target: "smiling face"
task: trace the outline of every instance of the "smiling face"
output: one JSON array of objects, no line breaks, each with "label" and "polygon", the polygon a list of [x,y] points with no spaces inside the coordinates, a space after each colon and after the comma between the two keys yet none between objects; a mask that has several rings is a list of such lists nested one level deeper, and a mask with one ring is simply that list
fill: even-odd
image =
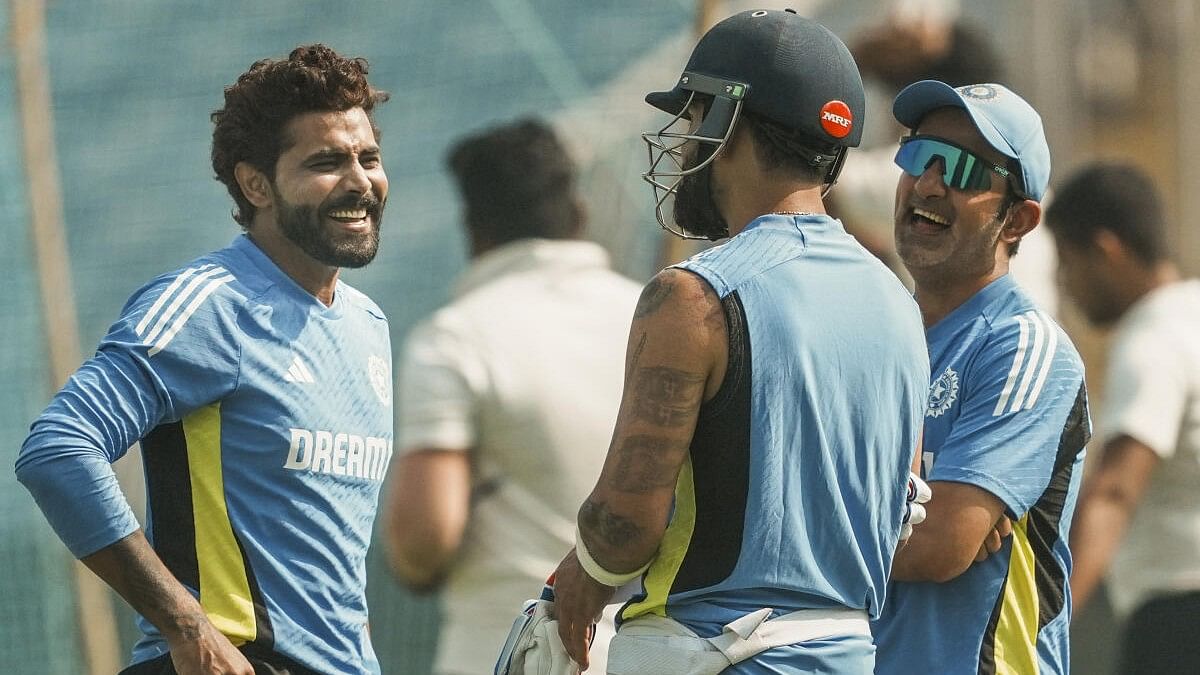
[{"label": "smiling face", "polygon": [[[944,283],[989,276],[996,270],[998,256],[1008,257],[1000,237],[1009,211],[1000,213],[1008,187],[1002,177],[989,171],[991,188],[972,191],[947,187],[942,179],[943,165],[935,160],[918,178],[902,172],[897,188],[895,214],[895,237],[897,249],[906,267],[918,283]],[[954,108],[940,108],[928,113],[915,132],[949,140],[1000,166],[1005,166],[1006,158],[991,147],[974,126],[964,110]]]},{"label": "smiling face", "polygon": [[330,267],[360,267],[370,262],[377,252],[382,214],[387,195],[388,183],[370,120],[361,107],[346,111],[303,113],[288,122],[284,137],[291,144],[279,155],[270,189],[273,196],[275,224],[287,240],[314,261]]}]

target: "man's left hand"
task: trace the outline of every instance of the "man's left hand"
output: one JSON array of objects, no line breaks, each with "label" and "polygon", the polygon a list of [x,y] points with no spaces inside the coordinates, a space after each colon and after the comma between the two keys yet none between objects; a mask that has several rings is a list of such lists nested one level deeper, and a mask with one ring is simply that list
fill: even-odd
[{"label": "man's left hand", "polygon": [[601,584],[586,573],[579,562],[573,548],[560,563],[554,574],[554,615],[558,623],[560,637],[570,657],[585,671],[588,666],[588,650],[593,627],[615,592],[616,588]]},{"label": "man's left hand", "polygon": [[975,562],[981,562],[987,559],[991,555],[999,551],[1003,544],[1003,539],[1012,534],[1012,522],[1006,515],[1002,515],[996,523],[985,539],[974,559]]}]

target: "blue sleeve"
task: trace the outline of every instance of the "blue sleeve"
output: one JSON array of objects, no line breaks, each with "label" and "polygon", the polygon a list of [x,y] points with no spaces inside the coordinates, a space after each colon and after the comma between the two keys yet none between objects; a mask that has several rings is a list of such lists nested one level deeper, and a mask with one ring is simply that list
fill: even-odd
[{"label": "blue sleeve", "polygon": [[82,558],[132,533],[138,527],[110,465],[125,454],[127,449],[160,423],[176,421],[197,408],[224,396],[236,386],[238,361],[237,341],[233,339],[237,313],[226,300],[212,296],[233,277],[220,275],[193,275],[192,282],[180,283],[177,276],[164,277],[136,293],[100,345],[96,355],[81,365],[33,424],[16,462],[17,476],[34,497],[49,522],[74,555]]},{"label": "blue sleeve", "polygon": [[1083,380],[1083,365],[1069,340],[1053,321],[1039,313],[1029,313],[994,331],[982,345],[965,372],[961,410],[935,458],[929,480],[968,483],[986,490],[1003,501],[1010,517],[1021,518],[1045,492],[1053,473],[1060,443]]}]

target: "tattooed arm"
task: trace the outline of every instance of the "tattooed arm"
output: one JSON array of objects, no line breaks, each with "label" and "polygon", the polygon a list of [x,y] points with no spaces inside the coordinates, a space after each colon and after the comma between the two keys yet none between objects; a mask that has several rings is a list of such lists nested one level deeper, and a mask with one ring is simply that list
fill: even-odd
[{"label": "tattooed arm", "polygon": [[[580,509],[578,524],[583,542],[599,565],[617,574],[639,569],[655,555],[667,526],[676,481],[689,449],[701,404],[715,395],[724,377],[728,356],[728,338],[722,303],[710,286],[694,273],[669,268],[659,273],[645,288],[635,311],[628,345],[624,392],[608,454],[597,484]],[[556,571],[556,614],[566,649],[579,664],[586,667],[586,627],[612,595],[613,589],[600,584],[583,572],[573,551]]]}]

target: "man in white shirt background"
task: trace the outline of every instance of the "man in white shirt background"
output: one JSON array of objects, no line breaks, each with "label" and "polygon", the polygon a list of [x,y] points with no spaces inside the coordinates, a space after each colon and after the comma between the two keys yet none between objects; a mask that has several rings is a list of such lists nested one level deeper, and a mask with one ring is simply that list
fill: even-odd
[{"label": "man in white shirt background", "polygon": [[[470,245],[471,265],[458,282],[453,299],[412,331],[398,361],[396,449],[398,453],[389,487],[387,540],[392,568],[400,580],[413,589],[442,588],[443,617],[434,672],[440,675],[489,673],[523,600],[535,596],[574,539],[575,513],[604,461],[621,394],[626,338],[641,286],[611,271],[604,249],[582,238],[586,215],[576,192],[576,167],[553,132],[541,121],[524,120],[486,130],[462,140],[449,152],[448,161],[464,203],[463,220]],[[612,615],[599,625],[590,672],[603,673]]]},{"label": "man in white shirt background", "polygon": [[1130,165],[1102,163],[1085,167],[1066,181],[1047,211],[1047,222],[1057,242],[1062,284],[1094,325],[1114,328],[1102,408],[1097,419],[1096,439],[1102,444],[1098,463],[1085,482],[1069,541],[1075,562],[1070,585],[1077,610],[1085,605],[1104,575],[1116,615],[1124,622],[1119,673],[1200,672],[1200,530],[1200,337],[1200,280],[1183,280],[1169,255],[1163,211],[1156,187],[1144,173]]}]

